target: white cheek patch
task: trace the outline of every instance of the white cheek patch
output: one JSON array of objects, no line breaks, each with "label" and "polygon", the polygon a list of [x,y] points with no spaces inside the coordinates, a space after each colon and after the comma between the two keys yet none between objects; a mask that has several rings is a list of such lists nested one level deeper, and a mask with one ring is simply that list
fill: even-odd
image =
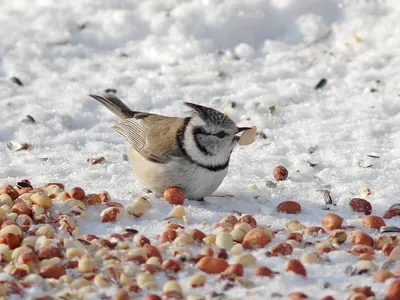
[{"label": "white cheek patch", "polygon": [[245,130],[242,134],[238,142],[239,145],[248,145],[252,144],[255,140],[257,127],[256,126],[252,126],[251,129]]}]

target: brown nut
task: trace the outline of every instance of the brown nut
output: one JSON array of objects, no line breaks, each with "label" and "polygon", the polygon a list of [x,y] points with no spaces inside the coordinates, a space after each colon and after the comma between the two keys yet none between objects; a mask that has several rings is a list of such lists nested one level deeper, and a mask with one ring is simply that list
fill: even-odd
[{"label": "brown nut", "polygon": [[199,243],[203,243],[203,240],[206,236],[206,234],[205,234],[201,231],[197,229],[193,229],[190,234],[191,234],[192,238],[197,242]]},{"label": "brown nut", "polygon": [[173,187],[165,190],[163,195],[165,199],[166,200],[171,204],[173,204],[182,205],[184,201],[185,197],[185,195],[183,191],[179,188]]},{"label": "brown nut", "polygon": [[361,232],[357,232],[354,240],[355,244],[367,245],[373,247],[374,243],[374,241],[372,237],[367,234],[360,231]]},{"label": "brown nut", "polygon": [[198,268],[204,272],[211,274],[216,274],[221,273],[227,269],[229,265],[228,264],[226,260],[220,258],[210,257],[202,257],[199,262],[196,264]]},{"label": "brown nut", "polygon": [[229,265],[223,272],[223,273],[228,275],[243,276],[244,272],[244,268],[242,264],[231,264],[233,265]]},{"label": "brown nut", "polygon": [[45,265],[40,268],[40,275],[44,278],[51,278],[58,279],[62,276],[66,274],[66,272],[64,268],[62,266],[58,265]]},{"label": "brown nut", "polygon": [[10,185],[6,185],[0,189],[0,194],[6,194],[10,196],[12,200],[14,200],[18,198],[19,194],[17,190],[13,187]]},{"label": "brown nut", "polygon": [[298,202],[292,201],[284,201],[277,206],[276,211],[279,212],[289,214],[297,214],[301,212],[301,206]]},{"label": "brown nut", "polygon": [[270,243],[273,237],[273,233],[270,231],[266,230],[262,228],[253,228],[244,236],[243,243],[243,247],[247,249],[254,249],[263,248],[269,243]]},{"label": "brown nut", "polygon": [[366,200],[361,198],[353,198],[349,203],[351,209],[355,212],[360,212],[365,214],[366,215],[370,215],[372,211],[372,206],[369,201]]},{"label": "brown nut", "polygon": [[86,196],[85,192],[82,188],[78,187],[73,187],[69,193],[70,197],[76,199],[83,201],[85,200],[85,196]]},{"label": "brown nut", "polygon": [[340,229],[342,225],[343,219],[343,218],[335,214],[329,213],[324,216],[321,223],[325,229],[330,230]]},{"label": "brown nut", "polygon": [[89,194],[85,196],[85,203],[88,205],[97,205],[102,203],[100,196],[97,194]]},{"label": "brown nut", "polygon": [[[249,224],[252,228],[256,228],[257,227],[257,223],[254,217],[250,215],[244,215],[246,216],[242,216],[238,221],[238,223],[244,223],[242,222]],[[235,223],[234,225],[236,225]]]},{"label": "brown nut", "polygon": [[172,259],[164,261],[162,265],[162,269],[165,270],[171,271],[175,273],[179,272],[182,268],[182,263],[178,260],[173,260]]},{"label": "brown nut", "polygon": [[274,272],[267,267],[263,266],[259,266],[259,267],[254,268],[253,272],[253,276],[260,276],[271,277],[273,276]]},{"label": "brown nut", "polygon": [[384,282],[388,279],[396,277],[394,275],[394,274],[386,270],[382,270],[384,271],[377,271],[372,274],[373,279],[376,281],[380,282]]},{"label": "brown nut", "polygon": [[161,235],[160,237],[160,241],[164,243],[165,242],[172,242],[176,239],[177,235],[176,231],[172,229],[166,229]]},{"label": "brown nut", "polygon": [[31,217],[32,215],[32,211],[30,207],[26,204],[22,202],[19,203],[15,204],[14,204],[12,208],[12,212],[17,213],[15,214],[20,215],[24,214],[27,215]]},{"label": "brown nut", "polygon": [[288,175],[288,171],[284,166],[278,165],[280,166],[276,166],[273,171],[274,178],[278,181],[283,181],[287,179]]},{"label": "brown nut", "polygon": [[388,286],[385,298],[385,300],[396,300],[400,299],[400,280],[395,280]]},{"label": "brown nut", "polygon": [[290,245],[286,243],[280,243],[271,248],[271,252],[272,256],[280,256],[278,255],[286,256],[291,255],[293,251],[293,247]]},{"label": "brown nut", "polygon": [[299,261],[295,259],[290,259],[292,260],[287,261],[285,265],[285,271],[288,272],[290,271],[302,276],[306,276],[307,274],[306,270],[302,263]]},{"label": "brown nut", "polygon": [[371,228],[379,230],[382,226],[386,226],[386,224],[384,220],[380,217],[376,216],[367,216],[363,218],[362,224],[364,227]]}]

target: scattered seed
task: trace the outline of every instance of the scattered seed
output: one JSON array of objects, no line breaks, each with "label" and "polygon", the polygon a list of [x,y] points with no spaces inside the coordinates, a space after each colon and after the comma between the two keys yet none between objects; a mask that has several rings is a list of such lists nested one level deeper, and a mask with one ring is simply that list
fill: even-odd
[{"label": "scattered seed", "polygon": [[105,159],[104,157],[99,157],[97,158],[88,158],[87,161],[88,162],[93,165],[97,164],[104,163]]},{"label": "scattered seed", "polygon": [[324,78],[322,78],[315,87],[314,89],[316,90],[321,89],[327,84],[327,80]]},{"label": "scattered seed", "polygon": [[262,139],[267,139],[267,135],[265,133],[260,130],[255,133]]},{"label": "scattered seed", "polygon": [[378,90],[374,88],[371,88],[370,91],[372,93],[378,92]]},{"label": "scattered seed", "polygon": [[36,122],[34,118],[32,116],[28,115],[27,114],[26,118],[25,118],[21,121],[24,123],[34,123]]},{"label": "scattered seed", "polygon": [[313,147],[309,147],[307,150],[308,154],[312,154],[317,150],[317,146],[311,146]]},{"label": "scattered seed", "polygon": [[82,21],[84,22],[80,22],[77,27],[78,27],[79,30],[82,30],[86,28],[88,24],[88,22],[86,21]]},{"label": "scattered seed", "polygon": [[217,76],[223,79],[224,79],[228,76],[227,75],[226,73],[222,71],[218,71]]},{"label": "scattered seed", "polygon": [[275,113],[276,109],[275,105],[271,105],[273,106],[269,106],[268,111],[269,111],[269,115],[271,116]]},{"label": "scattered seed", "polygon": [[358,166],[362,168],[370,168],[374,165],[372,164],[364,165],[364,161],[362,160],[361,159],[358,163]]},{"label": "scattered seed", "polygon": [[20,86],[24,86],[24,85],[21,80],[17,77],[16,78],[15,76],[11,78],[11,81],[19,85]]},{"label": "scattered seed", "polygon": [[333,203],[332,196],[331,198],[330,191],[328,190],[324,190],[323,193],[324,201],[326,205],[332,205]]},{"label": "scattered seed", "polygon": [[392,226],[383,226],[380,228],[380,232],[383,233],[400,233],[400,227]]},{"label": "scattered seed", "polygon": [[318,164],[317,163],[313,163],[307,160],[306,159],[307,164],[311,167],[312,167],[312,168],[317,166]]},{"label": "scattered seed", "polygon": [[274,182],[270,180],[267,180],[266,182],[266,186],[272,188],[276,188],[277,186],[278,185]]},{"label": "scattered seed", "polygon": [[370,155],[366,155],[371,158],[376,158],[376,159],[380,158],[380,156],[371,154],[368,154]]}]

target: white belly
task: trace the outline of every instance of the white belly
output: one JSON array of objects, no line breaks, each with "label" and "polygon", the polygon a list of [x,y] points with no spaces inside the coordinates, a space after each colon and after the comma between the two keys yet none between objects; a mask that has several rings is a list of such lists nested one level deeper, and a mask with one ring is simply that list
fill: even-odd
[{"label": "white belly", "polygon": [[180,187],[185,193],[186,198],[191,199],[200,199],[213,193],[219,186],[226,175],[228,168],[220,171],[213,172],[198,166],[184,159],[185,158],[173,160],[165,164],[155,163],[147,160],[136,151],[130,147],[129,156],[133,169],[140,181],[149,189],[158,194],[163,194],[164,190],[170,187]]}]

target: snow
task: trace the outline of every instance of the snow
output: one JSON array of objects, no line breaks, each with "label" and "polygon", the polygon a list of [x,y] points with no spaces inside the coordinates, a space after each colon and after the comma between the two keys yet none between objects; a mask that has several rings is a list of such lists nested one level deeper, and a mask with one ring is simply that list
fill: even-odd
[{"label": "snow", "polygon": [[[188,112],[181,102],[190,101],[222,110],[241,126],[256,125],[267,137],[245,147],[239,147],[233,152],[229,172],[216,194],[232,194],[230,198],[208,197],[205,203],[185,201],[191,228],[200,228],[209,234],[212,227],[199,225],[206,219],[210,225],[234,211],[254,215],[259,224],[282,229],[286,221],[296,219],[308,226],[319,226],[324,213],[321,189],[329,187],[336,206],[331,210],[345,218],[345,223],[361,228],[361,222],[348,207],[349,198],[362,197],[361,188],[369,187],[373,194],[367,198],[373,205],[373,214],[381,216],[390,205],[398,202],[398,179],[400,175],[400,71],[400,5],[398,1],[270,0],[137,1],[109,0],[88,1],[16,0],[3,2],[0,14],[0,186],[29,178],[35,187],[50,182],[63,182],[68,190],[77,185],[90,192],[108,191],[114,200],[126,205],[137,196],[146,194],[123,156],[127,148],[124,139],[110,128],[118,119],[89,97],[89,93],[100,94],[111,87],[132,109],[185,117]],[[309,276],[305,279],[283,272],[285,258],[266,258],[263,249],[258,251],[259,263],[282,273],[273,279],[256,281],[251,293],[243,287],[236,287],[225,293],[230,296],[260,299],[275,292],[285,295],[300,290],[318,300],[327,294],[343,300],[348,294],[349,286],[370,285],[379,299],[384,296],[388,283],[376,283],[366,275],[347,277],[343,270],[357,260],[343,251],[327,254],[325,264],[306,266]],[[91,207],[87,218],[81,222],[81,232],[105,235],[132,226],[146,236],[154,236],[163,230],[171,205],[151,195],[152,209],[139,220],[126,215],[117,224],[102,224],[99,220],[100,208]],[[295,216],[276,213],[274,208],[285,199],[301,202],[303,212]],[[289,178],[274,188],[266,186],[266,180],[273,180],[272,169],[281,164],[289,169]],[[8,141],[33,144],[27,151],[10,151],[5,147]],[[200,294],[218,289],[209,276],[209,282],[204,289],[190,292]],[[105,156],[105,164],[89,165],[86,159]],[[313,89],[322,78],[328,79],[326,86],[318,90]],[[30,114],[37,122],[32,124],[20,121]],[[279,233],[271,246],[283,241],[286,235]],[[387,225],[400,225],[399,217],[387,221]],[[183,276],[180,280],[186,296],[189,290]],[[20,87],[9,79],[17,76],[24,85]],[[308,154],[309,147],[317,147],[314,153]],[[248,189],[250,184],[257,184],[257,190]],[[318,164],[311,168],[307,161]],[[332,285],[324,289],[324,282]]]}]

